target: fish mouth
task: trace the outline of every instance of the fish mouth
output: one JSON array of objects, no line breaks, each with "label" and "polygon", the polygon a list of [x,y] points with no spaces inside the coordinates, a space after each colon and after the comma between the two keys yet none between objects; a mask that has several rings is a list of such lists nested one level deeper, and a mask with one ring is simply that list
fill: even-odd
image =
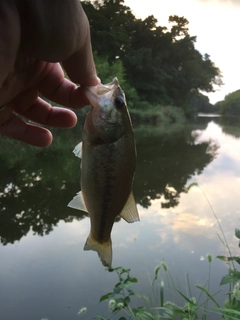
[{"label": "fish mouth", "polygon": [[108,93],[110,97],[110,93],[114,92],[115,90],[119,88],[120,89],[119,83],[117,78],[115,77],[112,82],[109,83],[104,85],[105,84],[100,84],[96,86],[97,90],[96,91],[97,95],[102,96],[102,95],[106,95],[106,100],[108,97]]},{"label": "fish mouth", "polygon": [[[125,97],[123,92],[119,85],[118,79],[115,77],[112,82],[111,82],[107,84],[99,84],[95,86],[93,86],[83,87],[84,93],[89,101],[92,107],[97,108],[102,108],[100,109],[107,107],[109,103],[112,104],[112,103],[116,106],[115,102],[114,102],[118,97],[125,101]],[[107,117],[100,115],[101,119],[108,122],[110,124],[116,125],[118,121],[111,121],[111,119]]]},{"label": "fish mouth", "polygon": [[105,84],[99,84],[95,86],[93,86],[83,87],[84,94],[85,94],[90,103],[93,107],[97,107],[97,104],[101,101],[103,96],[106,100],[111,98],[111,96],[115,90],[119,88],[120,89],[119,83],[117,78],[115,77],[112,82],[109,83],[104,85]]},{"label": "fish mouth", "polygon": [[104,87],[104,88],[109,90],[113,90],[119,87],[119,82],[116,76],[110,83],[100,86],[102,85],[99,85],[99,88]]}]

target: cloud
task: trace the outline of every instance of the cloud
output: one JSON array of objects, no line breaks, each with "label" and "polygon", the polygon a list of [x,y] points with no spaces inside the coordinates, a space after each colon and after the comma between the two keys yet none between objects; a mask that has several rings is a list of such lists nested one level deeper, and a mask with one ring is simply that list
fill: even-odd
[{"label": "cloud", "polygon": [[198,0],[199,2],[206,3],[220,4],[228,6],[229,5],[240,6],[240,1],[238,0]]}]

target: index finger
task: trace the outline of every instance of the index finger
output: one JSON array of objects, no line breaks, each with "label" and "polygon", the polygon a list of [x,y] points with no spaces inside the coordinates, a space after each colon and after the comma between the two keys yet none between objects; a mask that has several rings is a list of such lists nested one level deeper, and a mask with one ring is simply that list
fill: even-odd
[{"label": "index finger", "polygon": [[[47,74],[43,80],[39,83],[37,87],[39,91],[43,96],[52,101],[59,104],[72,109],[82,108],[89,104],[88,100],[84,94],[83,89],[64,77],[63,71],[59,63],[49,64],[49,69]],[[96,77],[94,77],[90,85],[96,85],[101,81]]]}]

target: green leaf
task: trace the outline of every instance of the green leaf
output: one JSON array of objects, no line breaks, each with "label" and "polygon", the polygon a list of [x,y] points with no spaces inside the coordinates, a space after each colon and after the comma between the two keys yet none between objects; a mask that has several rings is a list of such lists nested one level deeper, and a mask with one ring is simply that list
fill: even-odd
[{"label": "green leaf", "polygon": [[173,311],[173,315],[186,315],[186,312],[177,308],[174,308]]},{"label": "green leaf", "polygon": [[130,289],[128,289],[128,295],[131,296],[136,296],[136,292]]},{"label": "green leaf", "polygon": [[233,278],[235,283],[236,282],[240,280],[240,272],[235,269],[231,269],[229,272],[229,273]]},{"label": "green leaf", "polygon": [[168,268],[165,262],[162,262],[161,264],[163,267],[165,272],[166,271],[168,270]]},{"label": "green leaf", "polygon": [[[227,308],[218,308],[218,310],[223,311],[223,314],[227,313],[228,315],[230,313],[231,314],[240,316],[240,312],[236,310]],[[236,319],[238,318],[233,318]]]},{"label": "green leaf", "polygon": [[123,282],[123,284],[129,284],[130,282],[129,278],[130,279],[128,276]]},{"label": "green leaf", "polygon": [[154,278],[152,282],[152,284],[153,286],[158,277],[158,274],[161,269],[161,265],[158,265],[155,269],[155,274]]},{"label": "green leaf", "polygon": [[122,270],[122,267],[117,267],[113,269],[115,271]]},{"label": "green leaf", "polygon": [[224,256],[218,256],[215,258],[217,258],[225,262],[227,262],[228,261],[228,257]]},{"label": "green leaf", "polygon": [[120,273],[120,274],[129,273],[130,271],[130,269],[125,269],[123,267]]},{"label": "green leaf", "polygon": [[146,301],[150,301],[150,298],[148,296],[134,292],[134,296],[135,296],[139,298],[144,299]]},{"label": "green leaf", "polygon": [[240,229],[235,229],[235,235],[239,240],[240,238]]},{"label": "green leaf", "polygon": [[167,313],[167,314],[172,315],[173,313],[172,309],[171,309],[167,307],[160,307],[158,308],[153,308],[155,309],[162,310]]},{"label": "green leaf", "polygon": [[222,277],[222,279],[220,285],[226,284],[231,282],[234,283],[240,280],[240,272],[235,269],[230,269],[228,274]]},{"label": "green leaf", "polygon": [[143,307],[136,307],[138,308],[133,308],[132,311],[135,316],[138,316],[142,314],[145,310],[145,308]]},{"label": "green leaf", "polygon": [[206,293],[206,294],[216,305],[216,306],[220,308],[220,306],[214,298],[212,297],[207,289],[201,286],[197,285],[196,286],[197,288],[201,290],[205,293]]},{"label": "green leaf", "polygon": [[237,256],[232,257],[220,256],[215,257],[225,262],[234,261],[236,261],[239,265],[240,263],[240,257],[235,257]]},{"label": "green leaf", "polygon": [[129,304],[130,303],[130,299],[128,295],[127,297],[124,298],[123,301],[125,305]]},{"label": "green leaf", "polygon": [[227,284],[232,282],[233,283],[237,282],[239,279],[240,278],[233,275],[230,274],[228,275],[223,276],[221,281],[220,284],[221,285]]},{"label": "green leaf", "polygon": [[109,298],[114,296],[114,294],[115,293],[111,292],[106,294],[102,296],[101,295],[100,302],[101,302],[105,300],[109,299]]},{"label": "green leaf", "polygon": [[222,285],[232,282],[232,277],[230,275],[227,275],[223,276],[221,280],[220,285]]},{"label": "green leaf", "polygon": [[129,281],[133,283],[137,283],[138,282],[137,278],[133,277],[129,278]]},{"label": "green leaf", "polygon": [[155,318],[150,312],[144,311],[140,313],[142,314],[140,315],[147,317],[147,319],[154,320],[155,320]]},{"label": "green leaf", "polygon": [[111,272],[115,271],[115,269],[111,267],[107,269],[109,270],[107,271]]},{"label": "green leaf", "polygon": [[114,294],[119,294],[122,290],[122,288],[123,290],[122,285],[118,285],[120,286],[115,286],[114,289]]},{"label": "green leaf", "polygon": [[240,257],[234,257],[236,256],[229,258],[229,260],[233,260],[237,262],[239,265],[240,263]]},{"label": "green leaf", "polygon": [[240,313],[240,301],[235,299],[233,299],[229,305],[229,306],[231,309],[236,311]]},{"label": "green leaf", "polygon": [[128,320],[124,317],[120,317],[122,318],[119,318],[119,320]]},{"label": "green leaf", "polygon": [[180,295],[188,302],[192,305],[196,306],[195,305],[194,302],[191,300],[178,290],[177,290]]},{"label": "green leaf", "polygon": [[177,307],[173,306],[171,306],[171,310],[169,307],[161,307],[156,309],[163,310],[165,312],[164,317],[168,319],[173,319],[173,315],[186,315],[186,312],[182,310]]},{"label": "green leaf", "polygon": [[123,283],[119,282],[115,284],[115,287],[121,286],[121,284]]}]

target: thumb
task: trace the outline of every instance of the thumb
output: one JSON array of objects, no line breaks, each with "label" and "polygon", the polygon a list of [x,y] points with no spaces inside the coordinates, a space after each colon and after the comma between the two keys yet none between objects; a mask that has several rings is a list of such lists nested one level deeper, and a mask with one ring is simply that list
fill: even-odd
[{"label": "thumb", "polygon": [[89,24],[86,17],[86,21],[85,28],[86,34],[85,41],[77,52],[72,55],[62,63],[65,70],[72,81],[83,86],[94,86],[100,83],[100,79],[97,77],[95,65],[93,58],[92,48],[91,44]]}]

